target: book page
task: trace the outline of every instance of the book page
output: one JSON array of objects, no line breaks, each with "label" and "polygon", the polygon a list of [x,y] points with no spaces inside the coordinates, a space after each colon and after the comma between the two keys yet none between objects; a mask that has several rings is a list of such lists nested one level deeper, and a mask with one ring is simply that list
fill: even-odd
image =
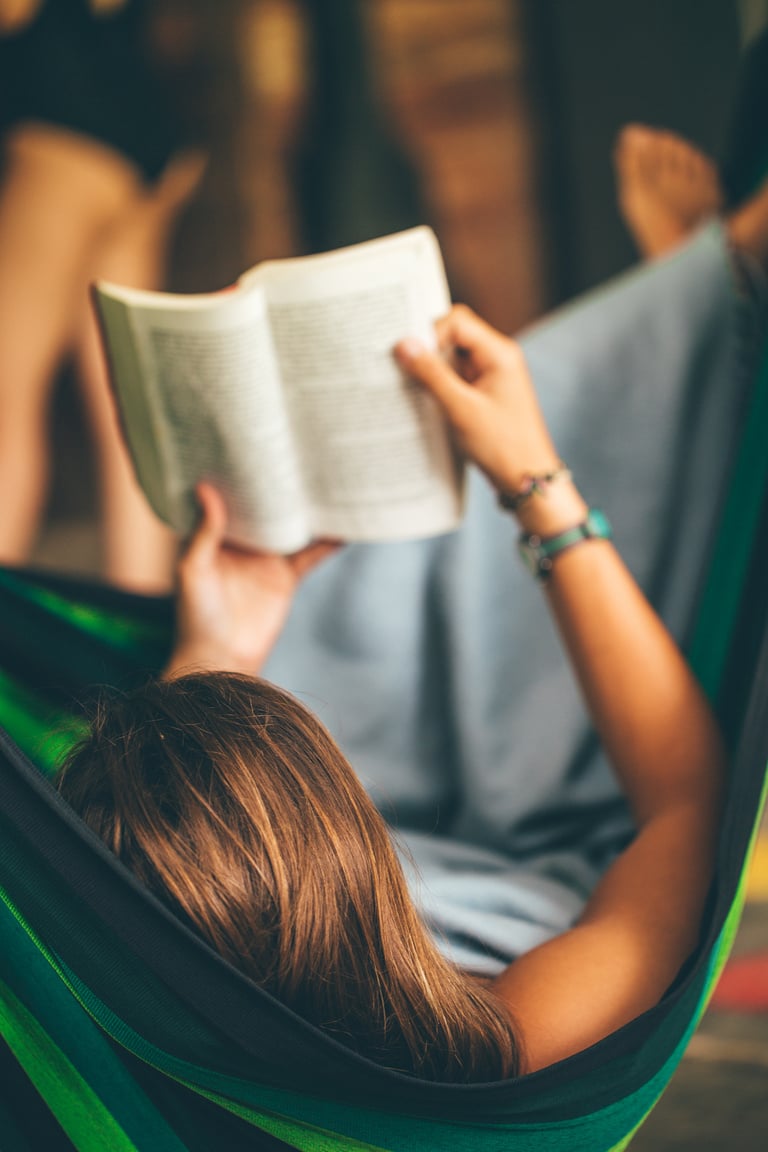
[{"label": "book page", "polygon": [[[150,419],[132,423],[132,398],[138,387],[136,377],[122,378],[114,362],[112,366],[129,442],[140,479],[157,514],[182,533],[188,533],[198,519],[194,488],[199,479],[211,482],[225,497],[229,515],[228,537],[235,543],[276,551],[292,551],[308,541],[301,474],[296,462],[288,416],[283,400],[263,294],[257,289],[200,298],[200,307],[167,304],[162,307],[132,304],[128,320],[133,336]],[[148,423],[152,426],[152,438],[147,442]]]},{"label": "book page", "polygon": [[462,493],[457,463],[443,417],[432,398],[400,372],[391,352],[396,341],[410,334],[433,343],[433,322],[451,306],[436,243],[428,229],[420,229],[325,256],[264,266],[256,273],[265,289],[276,351],[296,442],[300,444],[304,484],[311,510],[313,534],[363,540],[412,537],[445,532],[457,526],[462,510]]}]

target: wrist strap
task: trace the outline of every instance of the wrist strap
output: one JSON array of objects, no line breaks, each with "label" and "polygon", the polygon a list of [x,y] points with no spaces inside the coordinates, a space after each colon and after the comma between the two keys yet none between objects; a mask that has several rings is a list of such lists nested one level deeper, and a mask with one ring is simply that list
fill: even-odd
[{"label": "wrist strap", "polygon": [[591,509],[584,521],[552,537],[543,538],[535,533],[520,535],[518,543],[519,552],[527,567],[540,582],[546,582],[551,576],[554,560],[560,553],[591,539],[610,539],[612,535],[611,525],[604,513],[598,509]]}]

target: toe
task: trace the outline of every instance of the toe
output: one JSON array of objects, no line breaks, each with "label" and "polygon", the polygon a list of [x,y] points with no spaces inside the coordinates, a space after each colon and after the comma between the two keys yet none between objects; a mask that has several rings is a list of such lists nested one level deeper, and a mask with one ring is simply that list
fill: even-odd
[{"label": "toe", "polygon": [[634,161],[638,154],[645,151],[656,135],[655,130],[645,125],[638,123],[630,123],[622,127],[617,136],[614,148],[614,157],[617,163],[630,163]]}]

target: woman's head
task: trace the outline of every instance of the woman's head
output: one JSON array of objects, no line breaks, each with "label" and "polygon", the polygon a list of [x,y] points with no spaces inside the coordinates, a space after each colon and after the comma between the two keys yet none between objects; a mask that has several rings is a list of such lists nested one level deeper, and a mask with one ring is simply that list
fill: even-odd
[{"label": "woman's head", "polygon": [[74,751],[59,776],[59,790],[78,813],[150,890],[183,914],[222,956],[303,1016],[368,1055],[394,1066],[446,1079],[493,1079],[516,1071],[515,1045],[505,1009],[479,984],[459,972],[440,956],[415,913],[385,825],[346,760],[318,720],[287,694],[260,680],[217,672],[152,682],[131,694],[101,702],[88,736]]}]

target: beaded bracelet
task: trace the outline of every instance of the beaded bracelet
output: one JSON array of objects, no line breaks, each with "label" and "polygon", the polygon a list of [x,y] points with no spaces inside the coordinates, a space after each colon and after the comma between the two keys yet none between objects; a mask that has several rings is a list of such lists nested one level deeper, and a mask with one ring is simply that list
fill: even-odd
[{"label": "beaded bracelet", "polygon": [[505,510],[514,512],[536,494],[546,495],[546,490],[554,483],[561,480],[571,480],[572,472],[561,460],[557,468],[547,473],[526,475],[520,488],[514,493],[500,492],[498,496],[499,505]]}]

